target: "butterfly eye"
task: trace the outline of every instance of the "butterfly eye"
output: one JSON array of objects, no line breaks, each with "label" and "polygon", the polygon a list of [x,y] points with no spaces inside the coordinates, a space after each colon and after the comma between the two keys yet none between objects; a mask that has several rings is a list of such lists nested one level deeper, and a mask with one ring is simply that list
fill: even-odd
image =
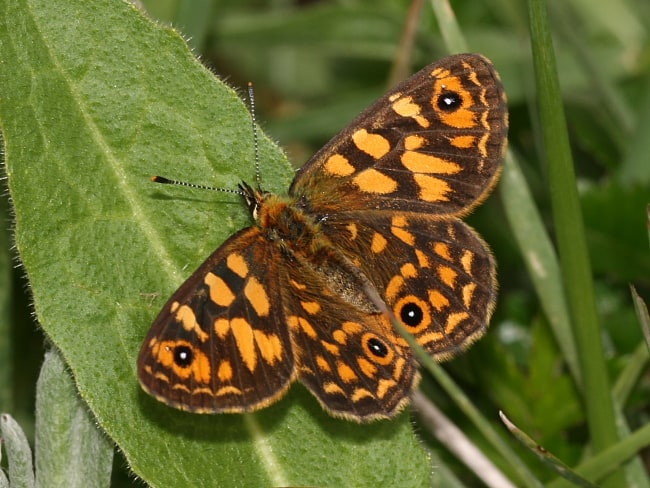
[{"label": "butterfly eye", "polygon": [[182,367],[188,367],[192,363],[194,356],[192,349],[190,347],[182,345],[174,348],[173,354],[174,362],[177,366]]},{"label": "butterfly eye", "polygon": [[460,107],[462,103],[462,99],[459,93],[448,91],[444,92],[438,96],[437,103],[438,108],[446,112],[450,112],[454,111]]}]

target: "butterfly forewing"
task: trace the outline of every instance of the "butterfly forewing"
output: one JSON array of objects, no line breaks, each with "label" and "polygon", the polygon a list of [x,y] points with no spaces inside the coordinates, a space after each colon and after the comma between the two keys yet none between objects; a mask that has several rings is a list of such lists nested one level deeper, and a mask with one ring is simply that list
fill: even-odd
[{"label": "butterfly forewing", "polygon": [[[154,323],[141,349],[138,364],[140,382],[146,391],[165,402],[182,409],[199,412],[237,412],[252,411],[272,403],[285,393],[294,378],[294,359],[290,336],[281,307],[281,289],[271,280],[278,275],[278,267],[283,265],[282,258],[277,255],[277,247],[264,238],[259,228],[248,228],[232,237],[201,265],[198,269],[169,300]],[[266,263],[256,267],[254,263]]]},{"label": "butterfly forewing", "polygon": [[425,68],[389,92],[366,110],[316,154],[300,171],[291,186],[290,194],[307,197],[316,213],[335,212],[339,209],[377,209],[409,211],[449,215],[464,214],[481,201],[496,181],[506,143],[507,115],[505,98],[498,75],[489,61],[479,55],[459,55],[444,59]]}]

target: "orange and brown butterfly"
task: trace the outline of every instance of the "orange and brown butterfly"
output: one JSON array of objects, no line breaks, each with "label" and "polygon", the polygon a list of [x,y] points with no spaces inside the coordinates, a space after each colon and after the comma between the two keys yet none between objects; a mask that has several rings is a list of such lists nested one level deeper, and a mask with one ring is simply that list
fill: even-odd
[{"label": "orange and brown butterfly", "polygon": [[459,353],[486,331],[496,296],[495,263],[487,245],[476,232],[460,220],[486,197],[498,179],[507,139],[507,105],[499,77],[489,60],[477,54],[460,54],[434,62],[384,95],[320,150],[297,173],[285,197],[243,184],[239,185],[255,224],[234,234],[205,261],[169,299],[151,327],[138,357],[138,378],[144,390],[169,406],[200,413],[252,412],[278,401],[296,379],[305,385],[330,414],[358,421],[393,417],[405,406],[420,377],[412,349],[390,323],[392,314],[437,361]]}]

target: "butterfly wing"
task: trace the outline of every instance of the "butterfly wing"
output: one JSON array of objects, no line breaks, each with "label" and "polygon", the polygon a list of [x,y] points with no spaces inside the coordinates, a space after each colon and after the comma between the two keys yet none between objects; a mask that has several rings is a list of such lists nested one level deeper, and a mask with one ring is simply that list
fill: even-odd
[{"label": "butterfly wing", "polygon": [[504,93],[498,75],[489,61],[480,55],[464,54],[449,57],[428,66],[391,90],[362,113],[345,129],[320,150],[298,173],[289,191],[291,195],[304,198],[316,214],[328,215],[343,209],[376,209],[434,213],[439,216],[465,214],[485,197],[496,181],[506,143],[507,111]]},{"label": "butterfly wing", "polygon": [[147,392],[167,404],[185,410],[204,413],[253,411],[273,403],[283,395],[297,375],[327,410],[335,415],[362,420],[392,416],[405,404],[408,393],[418,378],[416,368],[406,342],[394,333],[383,315],[361,310],[332,292],[324,276],[297,255],[289,259],[274,242],[266,240],[259,227],[244,230],[232,237],[201,265],[164,306],[145,340],[138,359],[138,374],[141,385]]},{"label": "butterfly wing", "polygon": [[292,344],[281,305],[281,289],[270,278],[278,276],[278,266],[282,264],[277,247],[265,239],[260,228],[250,227],[234,235],[207,259],[167,302],[153,324],[139,354],[138,363],[138,377],[143,388],[162,402],[184,410],[205,413],[253,411],[273,403],[287,391],[295,375],[295,362]]},{"label": "butterfly wing", "polygon": [[294,261],[286,269],[283,304],[286,315],[285,319],[291,331],[299,380],[314,394],[324,408],[333,415],[359,421],[393,417],[408,402],[408,395],[419,379],[417,367],[407,342],[393,330],[385,316],[371,309],[365,310],[352,300],[345,300],[331,289],[331,278],[315,269],[311,263],[301,262],[300,257],[296,255]]},{"label": "butterfly wing", "polygon": [[480,55],[464,54],[446,58],[430,65],[390,91],[365,111],[311,159],[297,175],[290,190],[316,218],[324,235],[366,276],[384,301],[431,354],[440,359],[449,357],[479,337],[487,326],[496,295],[495,264],[487,246],[478,235],[458,218],[466,214],[487,195],[497,180],[507,139],[507,110],[505,97],[498,75],[489,61]]},{"label": "butterfly wing", "polygon": [[455,355],[481,336],[486,330],[496,298],[496,268],[494,260],[485,242],[466,224],[456,218],[444,219],[425,214],[398,214],[349,212],[330,216],[323,228],[326,234],[337,237],[337,248],[361,270],[401,322],[436,359],[443,360]]}]

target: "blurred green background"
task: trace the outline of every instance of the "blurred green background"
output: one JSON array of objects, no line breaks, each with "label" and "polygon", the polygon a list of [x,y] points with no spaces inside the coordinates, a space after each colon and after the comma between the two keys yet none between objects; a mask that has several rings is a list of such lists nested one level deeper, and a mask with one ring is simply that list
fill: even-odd
[{"label": "blurred green background", "polygon": [[[335,1],[180,1],[152,0],[139,2],[152,18],[179,29],[201,61],[233,87],[245,87],[248,80],[255,84],[257,118],[263,129],[285,149],[297,168],[392,83],[448,53],[431,4],[395,0]],[[628,290],[632,283],[644,299],[650,298],[650,254],[648,250],[647,206],[650,200],[650,3],[643,0],[574,0],[549,3],[549,19],[553,32],[562,93],[574,159],[609,373],[613,384],[626,369],[644,338]],[[580,461],[588,438],[581,395],[573,382],[524,263],[525,251],[513,236],[498,190],[468,220],[492,247],[499,266],[500,296],[489,334],[464,355],[445,365],[477,407],[497,425],[497,410],[502,409],[539,443],[572,466]],[[502,77],[509,98],[511,151],[516,155],[548,233],[554,235],[546,157],[541,140],[530,47],[527,6],[522,0],[488,0],[481,2],[451,2],[470,51],[483,53],[493,61]],[[12,249],[10,205],[5,191],[0,201],[3,224],[0,230],[0,350],[11,352],[0,360],[0,410],[12,413],[29,433],[33,428],[34,388],[43,353],[44,339],[31,315],[28,287]],[[638,374],[622,408],[632,430],[647,423],[650,394],[647,374]],[[485,443],[444,394],[426,377],[422,390],[480,446]],[[424,428],[417,428],[424,442],[469,486],[481,486]],[[118,455],[113,486],[140,486],[128,477],[124,461]],[[531,456],[524,454],[530,469],[544,481],[555,476]]]}]

